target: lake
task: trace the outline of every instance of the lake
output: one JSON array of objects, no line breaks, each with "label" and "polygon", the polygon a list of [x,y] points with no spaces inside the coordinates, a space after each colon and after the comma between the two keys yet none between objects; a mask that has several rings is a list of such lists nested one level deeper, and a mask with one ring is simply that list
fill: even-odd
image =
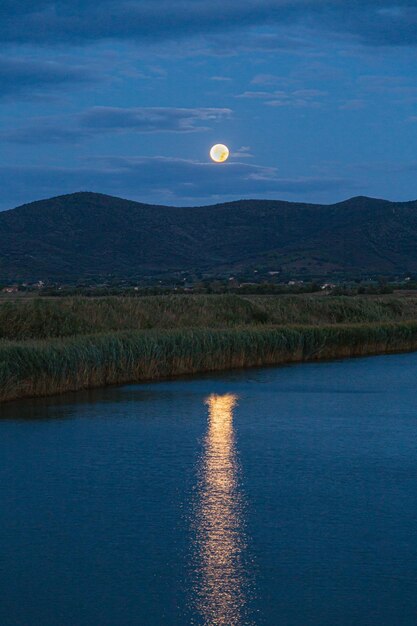
[{"label": "lake", "polygon": [[79,392],[52,398],[12,402],[1,407],[0,434],[0,548],[0,626],[415,626],[417,619],[417,353],[231,372],[190,379]]}]

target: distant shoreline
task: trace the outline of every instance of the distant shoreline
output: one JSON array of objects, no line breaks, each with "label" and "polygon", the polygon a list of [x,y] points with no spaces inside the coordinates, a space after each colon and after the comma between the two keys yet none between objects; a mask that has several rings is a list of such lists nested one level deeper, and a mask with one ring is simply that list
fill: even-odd
[{"label": "distant shoreline", "polygon": [[55,395],[65,392],[123,384],[169,379],[185,375],[198,374],[231,369],[281,365],[281,364],[417,351],[417,321],[395,323],[339,324],[320,326],[291,326],[268,328],[169,330],[128,331],[20,342],[12,341],[0,341],[0,402],[25,398]]}]

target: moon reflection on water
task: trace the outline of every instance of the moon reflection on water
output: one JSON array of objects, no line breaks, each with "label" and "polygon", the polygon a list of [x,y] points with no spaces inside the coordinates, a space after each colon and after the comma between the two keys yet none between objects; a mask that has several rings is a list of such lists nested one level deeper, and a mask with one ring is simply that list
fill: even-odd
[{"label": "moon reflection on water", "polygon": [[243,527],[243,502],[239,487],[239,472],[233,424],[233,412],[238,399],[234,394],[214,395],[207,397],[208,413],[208,426],[201,463],[195,513],[195,553],[194,557],[197,580],[194,591],[195,608],[204,626],[240,626],[245,623],[246,591],[247,582],[244,569],[243,558],[246,543]]}]

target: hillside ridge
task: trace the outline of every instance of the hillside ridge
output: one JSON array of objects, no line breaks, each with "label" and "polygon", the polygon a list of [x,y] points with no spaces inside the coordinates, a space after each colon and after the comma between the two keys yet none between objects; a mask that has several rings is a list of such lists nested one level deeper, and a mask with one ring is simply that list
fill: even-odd
[{"label": "hillside ridge", "polygon": [[123,278],[185,272],[214,274],[241,271],[251,272],[257,267],[301,277],[349,276],[379,274],[392,275],[417,272],[417,201],[397,202],[359,196],[328,205],[272,200],[248,199],[204,206],[186,207],[147,204],[94,192],[81,191],[26,204],[0,213],[0,280],[65,280],[96,278],[110,275]]}]

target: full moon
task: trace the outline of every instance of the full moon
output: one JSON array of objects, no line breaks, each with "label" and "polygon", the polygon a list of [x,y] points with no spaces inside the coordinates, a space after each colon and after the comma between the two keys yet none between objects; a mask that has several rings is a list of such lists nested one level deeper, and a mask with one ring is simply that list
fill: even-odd
[{"label": "full moon", "polygon": [[211,148],[210,152],[210,156],[213,161],[219,163],[225,162],[228,159],[229,155],[229,151],[228,147],[222,144],[216,144]]}]

